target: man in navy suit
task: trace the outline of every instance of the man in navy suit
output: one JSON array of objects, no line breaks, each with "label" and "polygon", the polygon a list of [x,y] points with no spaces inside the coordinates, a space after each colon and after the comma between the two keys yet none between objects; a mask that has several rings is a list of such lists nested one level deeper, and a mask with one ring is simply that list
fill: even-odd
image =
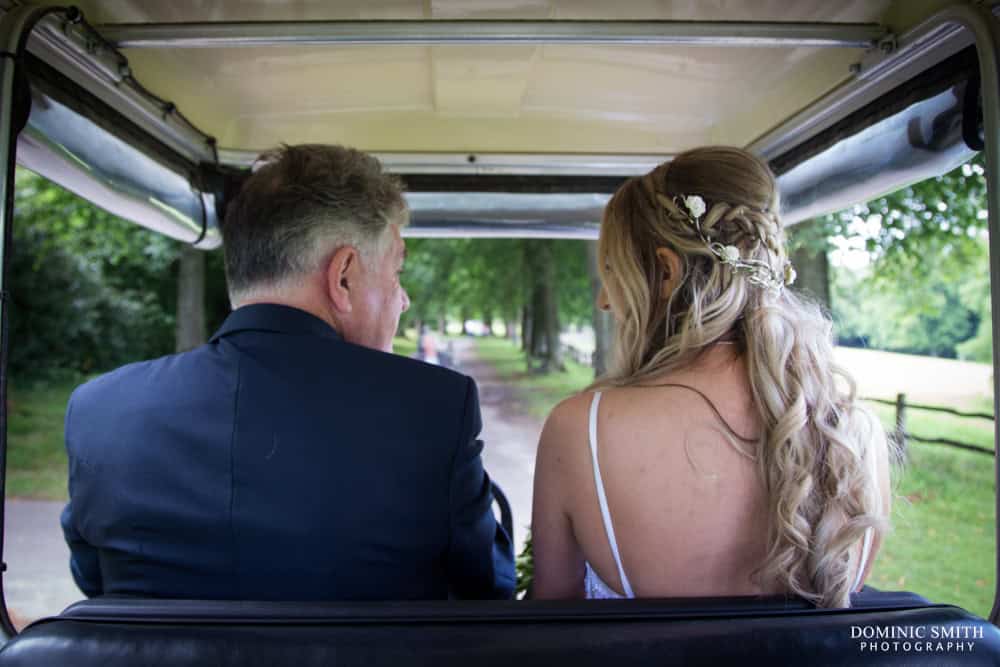
[{"label": "man in navy suit", "polygon": [[62,516],[74,578],[86,595],[119,594],[180,598],[299,600],[507,598],[515,586],[511,541],[493,517],[490,482],[482,467],[478,394],[473,380],[452,371],[389,353],[400,315],[410,303],[399,279],[406,253],[399,229],[409,218],[401,186],[369,155],[339,146],[287,146],[267,154],[229,207],[222,229],[227,277],[234,310],[207,344],[187,352],[126,366],[78,387],[69,401],[66,418],[70,500]]}]

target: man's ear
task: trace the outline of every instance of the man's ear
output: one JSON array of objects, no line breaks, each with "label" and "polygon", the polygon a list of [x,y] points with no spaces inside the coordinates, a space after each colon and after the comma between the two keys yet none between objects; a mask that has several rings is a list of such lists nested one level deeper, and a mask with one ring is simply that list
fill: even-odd
[{"label": "man's ear", "polygon": [[359,253],[355,247],[347,245],[339,248],[332,255],[328,265],[326,274],[328,295],[334,307],[338,312],[349,313],[352,309],[351,290],[357,278],[357,268],[360,261]]},{"label": "man's ear", "polygon": [[659,247],[656,251],[656,255],[664,270],[664,278],[661,285],[661,298],[665,300],[669,298],[680,282],[682,265],[679,255],[673,249],[666,247]]}]

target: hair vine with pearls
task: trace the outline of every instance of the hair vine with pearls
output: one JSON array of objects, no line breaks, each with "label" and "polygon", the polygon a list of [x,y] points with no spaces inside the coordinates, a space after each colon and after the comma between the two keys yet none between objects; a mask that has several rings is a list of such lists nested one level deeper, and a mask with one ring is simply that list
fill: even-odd
[{"label": "hair vine with pearls", "polygon": [[784,286],[793,284],[797,275],[792,263],[786,259],[779,275],[767,262],[751,258],[742,258],[740,249],[737,245],[725,244],[710,239],[702,228],[701,219],[706,213],[706,204],[702,197],[695,195],[681,195],[670,198],[658,192],[655,196],[660,205],[673,217],[681,217],[694,229],[710,252],[718,258],[721,263],[730,267],[735,272],[745,275],[749,283],[758,287],[780,293]]}]

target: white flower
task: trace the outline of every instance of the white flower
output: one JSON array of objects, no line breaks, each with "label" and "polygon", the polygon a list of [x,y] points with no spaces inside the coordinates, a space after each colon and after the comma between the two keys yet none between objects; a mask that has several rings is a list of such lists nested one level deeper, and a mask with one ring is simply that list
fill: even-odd
[{"label": "white flower", "polygon": [[784,283],[787,285],[791,285],[795,282],[797,275],[796,271],[791,263],[786,263],[784,269]]},{"label": "white flower", "polygon": [[704,200],[699,196],[694,195],[690,196],[684,196],[683,201],[690,215],[696,219],[701,217],[706,212],[706,206]]},{"label": "white flower", "polygon": [[740,254],[739,250],[736,246],[729,245],[722,247],[721,254],[721,258],[724,263],[731,264],[735,264],[740,258]]}]

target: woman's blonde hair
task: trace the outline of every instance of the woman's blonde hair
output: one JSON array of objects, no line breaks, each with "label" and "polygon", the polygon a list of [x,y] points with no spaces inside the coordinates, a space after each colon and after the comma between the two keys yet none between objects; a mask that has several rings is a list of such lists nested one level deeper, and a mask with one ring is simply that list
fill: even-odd
[{"label": "woman's blonde hair", "polygon": [[[767,556],[755,575],[763,590],[786,590],[824,607],[849,606],[851,587],[859,567],[858,546],[869,526],[880,534],[886,528],[880,514],[880,493],[873,460],[886,437],[870,413],[857,404],[853,379],[833,362],[832,326],[818,306],[788,289],[769,289],[753,284],[710,250],[705,240],[739,248],[741,258],[761,261],[783,278],[787,260],[775,178],[765,162],[743,150],[729,147],[704,147],[685,152],[642,177],[628,180],[606,206],[599,246],[606,288],[619,307],[615,349],[608,373],[594,384],[595,388],[652,383],[693,362],[702,351],[719,340],[734,340],[745,357],[751,394],[761,428],[754,455],[767,497],[768,517]],[[663,246],[675,250],[682,264],[678,285],[666,300],[660,296],[666,269],[655,251]],[[681,197],[699,195],[707,205],[697,230]]]}]

